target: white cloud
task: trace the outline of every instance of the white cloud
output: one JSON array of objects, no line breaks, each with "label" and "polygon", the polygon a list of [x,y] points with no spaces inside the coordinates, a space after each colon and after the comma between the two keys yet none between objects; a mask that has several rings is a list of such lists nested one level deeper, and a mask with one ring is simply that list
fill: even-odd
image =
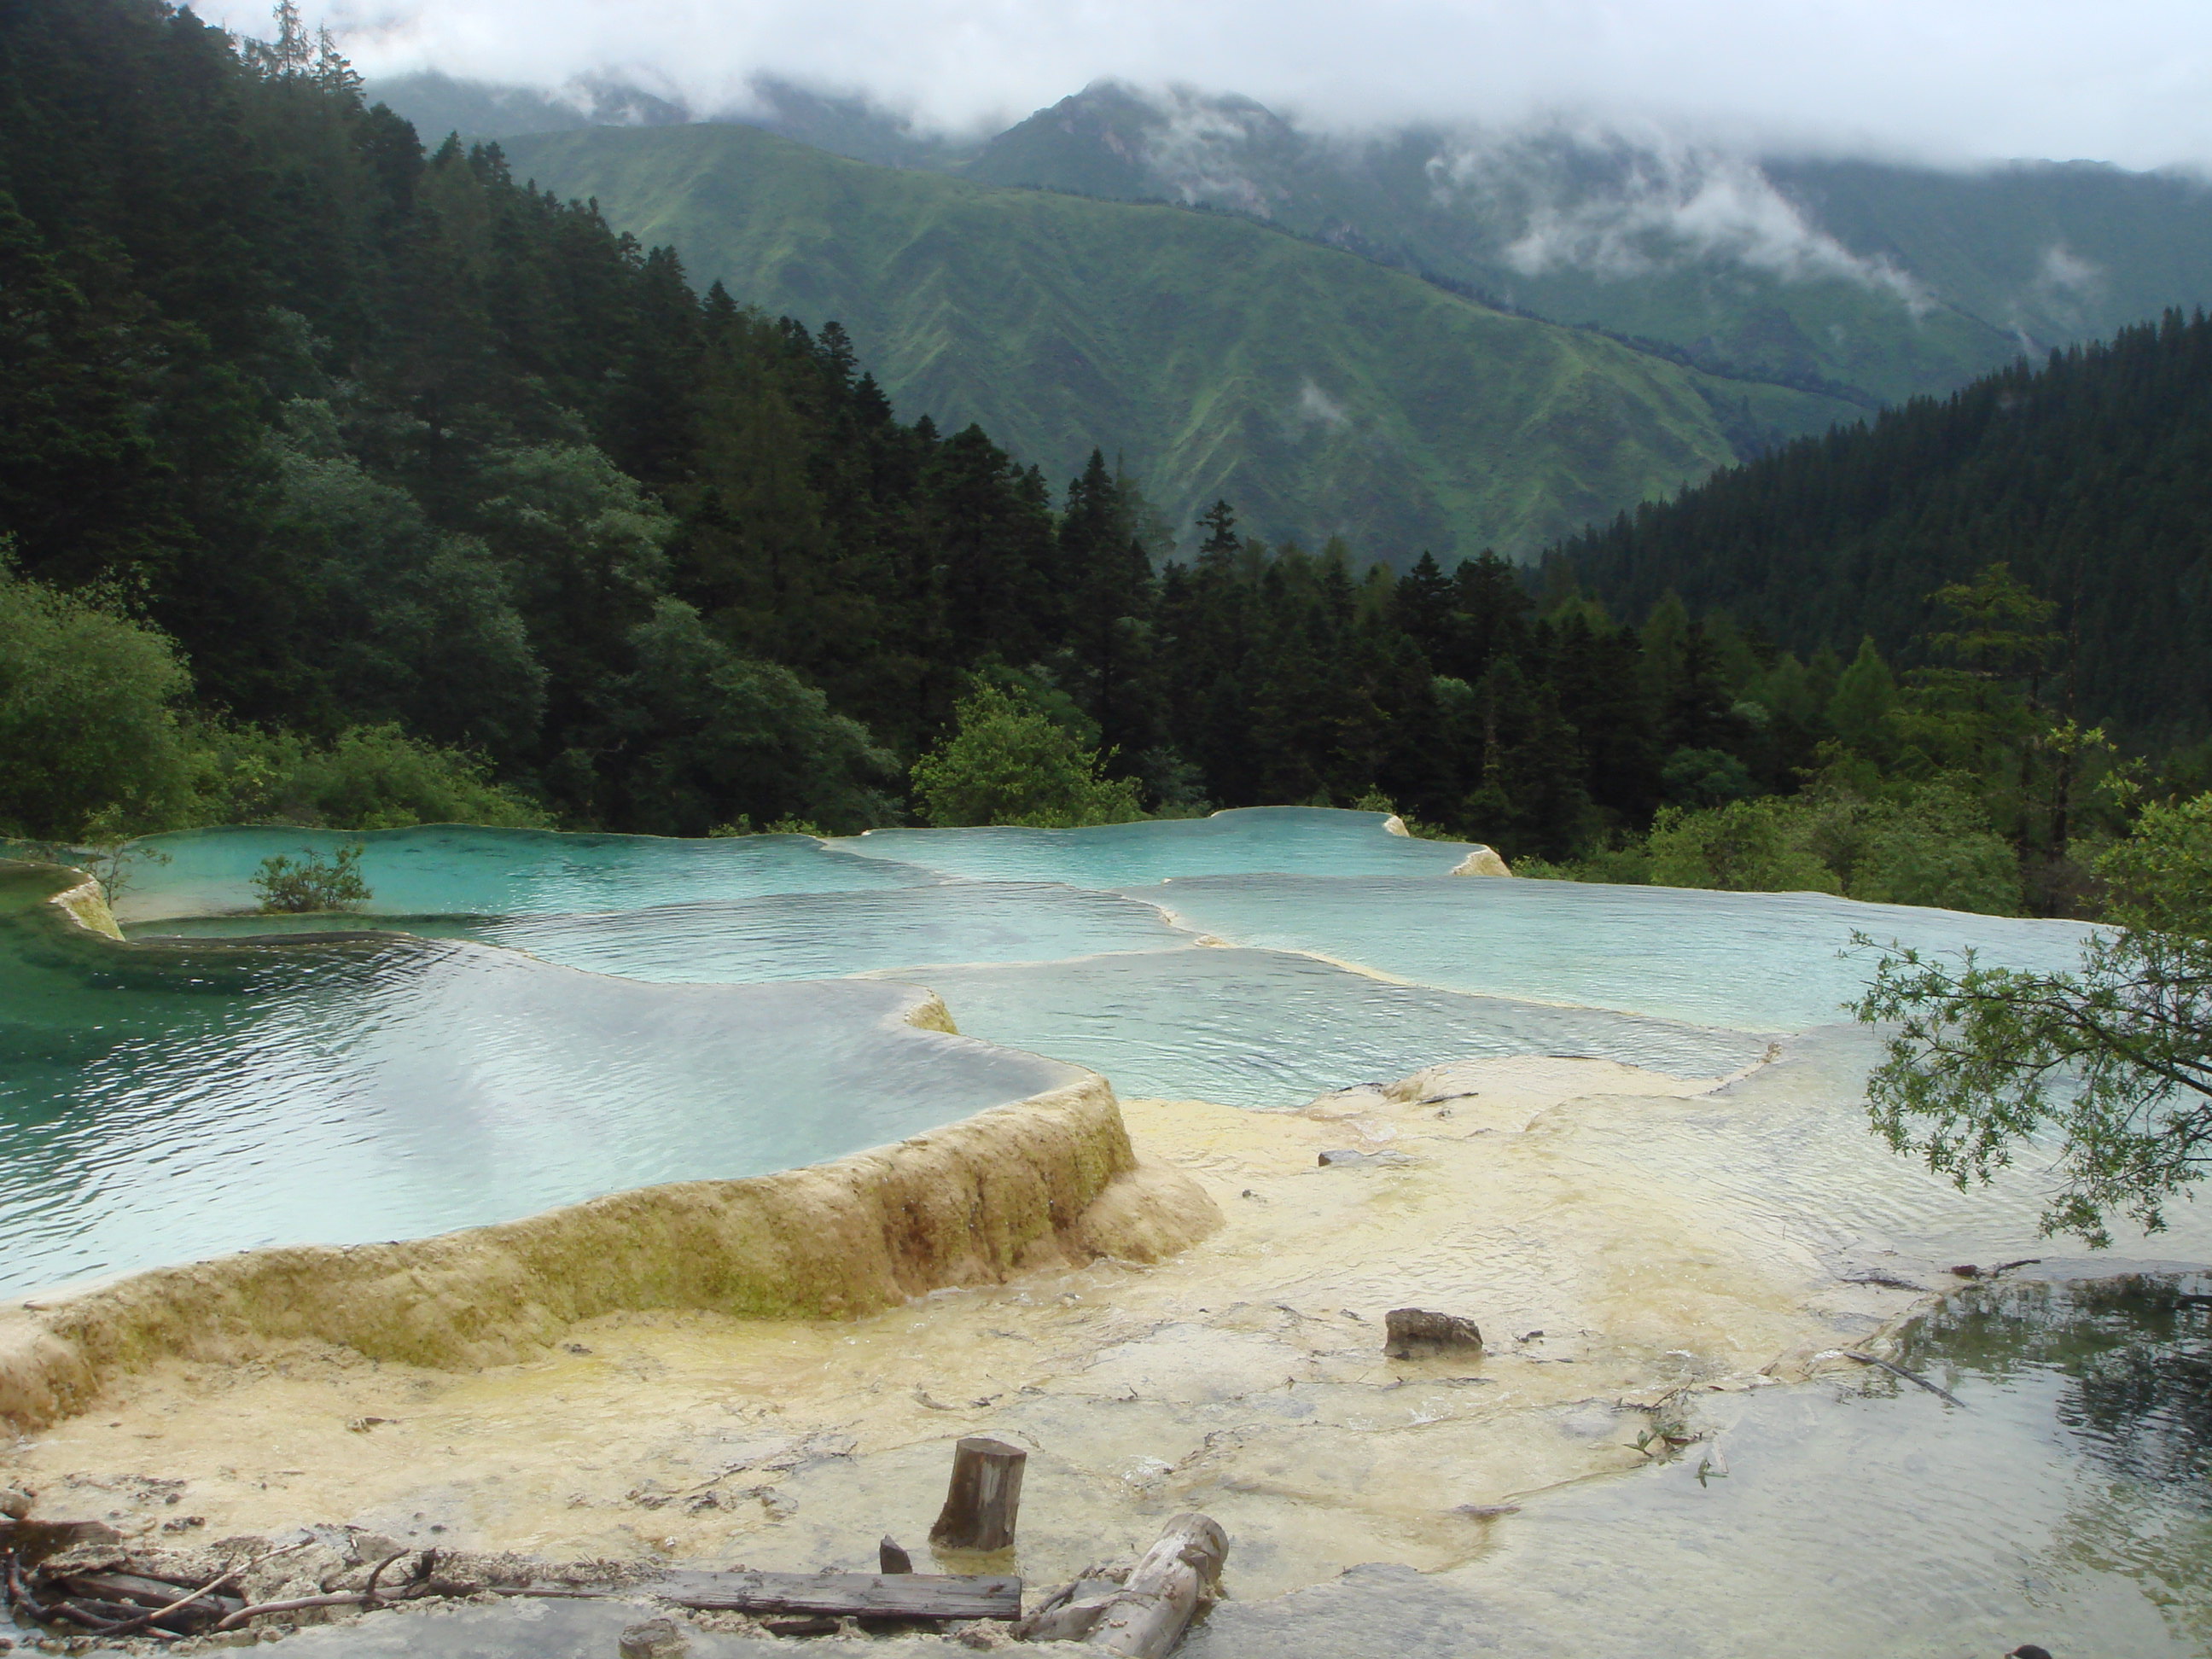
[{"label": "white cloud", "polygon": [[2043,254],[2035,284],[2047,293],[2071,297],[2087,296],[2100,286],[2105,272],[2103,267],[2067,248],[2063,243],[2055,243]]},{"label": "white cloud", "polygon": [[1266,218],[1273,206],[1268,192],[1250,177],[1243,164],[1243,155],[1256,138],[1281,125],[1279,119],[1256,106],[1237,106],[1182,88],[1173,88],[1156,95],[1159,119],[1145,135],[1143,160],[1158,179],[1186,204],[1210,203]]},{"label": "white cloud", "polygon": [[1340,428],[1350,423],[1350,416],[1343,405],[1330,397],[1310,378],[1303,381],[1296,413],[1303,420],[1311,420],[1330,428]]},{"label": "white cloud", "polygon": [[[1948,160],[2091,157],[2135,166],[2212,162],[2212,9],[2196,0],[305,0],[311,17],[345,29],[356,60],[377,72],[433,65],[459,75],[554,87],[595,68],[659,73],[705,108],[732,100],[755,74],[774,73],[827,88],[863,89],[945,127],[1018,118],[1100,76],[1232,89],[1339,128],[1420,118],[1508,125],[1558,112],[1649,118],[1731,150],[1761,145]],[[207,0],[210,15],[234,26],[261,27],[261,0]]]},{"label": "white cloud", "polygon": [[1889,294],[1917,315],[1933,302],[1919,282],[1887,259],[1858,254],[1814,225],[1753,161],[1705,147],[1686,145],[1655,129],[1629,137],[1588,127],[1578,131],[1516,136],[1462,136],[1443,147],[1427,166],[1438,199],[1483,198],[1495,216],[1522,228],[1503,252],[1507,263],[1529,276],[1566,265],[1611,279],[1632,278],[1703,259],[1736,264],[1790,281],[1840,279]]}]

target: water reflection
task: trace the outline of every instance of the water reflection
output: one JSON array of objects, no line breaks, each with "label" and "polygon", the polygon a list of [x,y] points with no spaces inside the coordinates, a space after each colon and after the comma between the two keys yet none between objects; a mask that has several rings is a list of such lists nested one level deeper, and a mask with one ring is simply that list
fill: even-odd
[{"label": "water reflection", "polygon": [[2212,1515],[2212,1278],[2133,1274],[2073,1284],[2033,1282],[1969,1291],[1914,1324],[1907,1353],[1942,1362],[1957,1370],[2008,1379],[2034,1370],[2055,1370],[2067,1379],[2055,1416],[2086,1453],[2121,1476],[2170,1489],[2173,1502]]},{"label": "water reflection", "polygon": [[1498,1523],[1490,1553],[1470,1566],[1431,1577],[1382,1565],[1272,1602],[1225,1603],[1186,1651],[1196,1659],[1395,1659],[1397,1656],[1515,1654],[1517,1659],[1734,1659],[1786,1653],[1793,1659],[1990,1659],[2031,1641],[2063,1659],[2212,1654],[2212,1477],[2207,1470],[2207,1274],[2194,1272],[1978,1286],[1954,1297],[1909,1329],[1901,1360],[1959,1393],[1961,1409],[1879,1371],[1851,1371],[1812,1386],[1702,1396],[1694,1409],[1711,1437],[1676,1462],[1523,1499],[1522,1513]]}]

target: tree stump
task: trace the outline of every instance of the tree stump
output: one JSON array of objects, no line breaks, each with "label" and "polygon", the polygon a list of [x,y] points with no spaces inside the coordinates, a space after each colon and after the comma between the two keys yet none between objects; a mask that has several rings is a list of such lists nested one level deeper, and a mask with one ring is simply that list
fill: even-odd
[{"label": "tree stump", "polygon": [[929,1534],[930,1542],[940,1548],[985,1552],[1005,1549],[1014,1542],[1026,1452],[1017,1447],[986,1437],[968,1437],[957,1441],[947,1498]]}]

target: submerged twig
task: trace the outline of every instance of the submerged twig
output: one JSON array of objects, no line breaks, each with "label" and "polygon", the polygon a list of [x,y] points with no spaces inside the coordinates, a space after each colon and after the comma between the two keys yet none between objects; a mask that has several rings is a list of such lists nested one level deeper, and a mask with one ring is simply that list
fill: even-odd
[{"label": "submerged twig", "polygon": [[1942,1398],[1949,1403],[1964,1408],[1966,1403],[1941,1386],[1903,1367],[1874,1355],[1856,1350],[1837,1350],[1845,1358],[1881,1368]]}]

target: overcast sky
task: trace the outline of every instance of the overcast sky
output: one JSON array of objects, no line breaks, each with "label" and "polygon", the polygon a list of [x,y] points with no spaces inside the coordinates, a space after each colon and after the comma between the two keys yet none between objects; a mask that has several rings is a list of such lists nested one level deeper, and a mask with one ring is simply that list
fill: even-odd
[{"label": "overcast sky", "polygon": [[[2212,4],[2206,0],[302,0],[309,15],[342,30],[355,61],[371,74],[432,66],[465,77],[555,85],[580,72],[612,69],[672,85],[702,108],[727,102],[752,75],[769,73],[830,89],[864,90],[939,125],[1003,125],[1103,76],[1244,93],[1325,125],[1362,126],[1419,117],[1503,125],[1550,113],[1656,120],[1696,138],[1962,161],[2018,157],[2104,159],[2136,167],[2212,163]],[[265,3],[210,0],[200,9],[213,20],[265,34]]]}]

